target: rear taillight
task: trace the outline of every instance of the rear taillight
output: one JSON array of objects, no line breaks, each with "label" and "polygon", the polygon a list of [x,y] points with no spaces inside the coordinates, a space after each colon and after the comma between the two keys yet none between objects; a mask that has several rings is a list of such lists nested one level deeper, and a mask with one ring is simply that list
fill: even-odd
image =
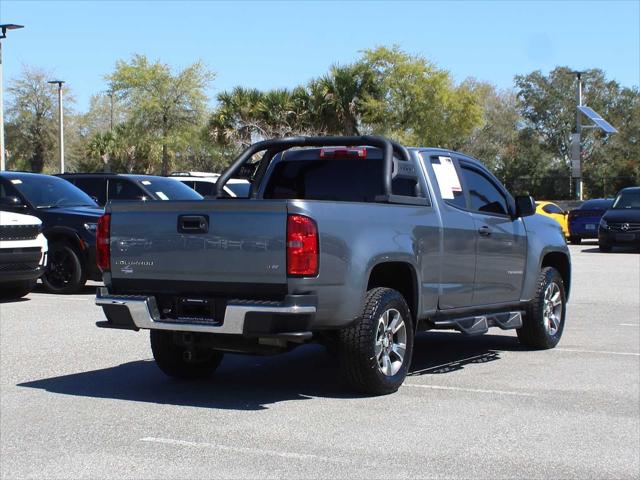
[{"label": "rear taillight", "polygon": [[100,270],[104,272],[106,271],[110,271],[110,214],[104,214],[99,218],[96,231],[96,253],[97,265]]},{"label": "rear taillight", "polygon": [[287,274],[290,276],[316,276],[318,273],[318,260],[319,252],[318,231],[316,223],[310,218],[305,216],[292,214],[288,216],[287,225]]}]

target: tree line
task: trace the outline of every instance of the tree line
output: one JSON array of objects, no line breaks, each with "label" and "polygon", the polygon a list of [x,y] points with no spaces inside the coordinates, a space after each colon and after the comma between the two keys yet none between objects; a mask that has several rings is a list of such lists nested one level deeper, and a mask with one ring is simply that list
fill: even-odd
[{"label": "tree line", "polygon": [[[575,78],[568,67],[559,66],[546,75],[539,71],[515,76],[513,88],[504,90],[471,77],[457,84],[449,72],[420,56],[412,55],[396,47],[381,47],[364,51],[352,64],[332,66],[326,74],[291,89],[260,90],[239,86],[218,94],[211,109],[206,92],[216,75],[199,62],[177,71],[160,61],[151,61],[141,54],[116,62],[114,71],[105,76],[106,90],[92,96],[87,113],[75,112],[72,90],[65,88],[65,162],[70,170],[128,172],[166,174],[175,170],[221,171],[241,149],[260,139],[297,135],[384,135],[407,145],[431,146],[459,150],[481,159],[512,191],[550,198],[567,198],[570,194],[570,135],[575,129]],[[583,99],[620,131],[608,136],[595,129],[583,131],[583,172],[587,196],[612,194],[620,187],[640,183],[640,92],[637,86],[627,87],[607,78],[602,70],[593,69],[584,73]],[[56,92],[47,83],[48,73],[33,67],[25,67],[21,75],[10,83],[6,127],[7,168],[37,172],[56,172],[59,160],[57,150]]]}]

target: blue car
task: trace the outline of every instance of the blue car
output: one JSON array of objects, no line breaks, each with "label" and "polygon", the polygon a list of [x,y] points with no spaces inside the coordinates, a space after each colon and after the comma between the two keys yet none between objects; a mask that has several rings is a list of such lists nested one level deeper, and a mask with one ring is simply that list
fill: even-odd
[{"label": "blue car", "polygon": [[598,239],[598,226],[601,218],[606,211],[612,206],[614,199],[604,199],[593,199],[585,201],[579,208],[570,211],[568,215],[569,241],[573,244],[580,244],[583,239]]}]

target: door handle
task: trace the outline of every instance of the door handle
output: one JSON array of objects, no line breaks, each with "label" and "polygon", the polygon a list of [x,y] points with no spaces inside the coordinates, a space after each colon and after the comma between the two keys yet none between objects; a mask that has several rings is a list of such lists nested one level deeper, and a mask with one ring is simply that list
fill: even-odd
[{"label": "door handle", "polygon": [[483,226],[478,229],[478,233],[482,236],[489,236],[491,235],[491,231],[489,227],[487,226]]},{"label": "door handle", "polygon": [[178,217],[178,233],[207,233],[209,229],[209,220],[208,216],[204,215],[182,215]]}]

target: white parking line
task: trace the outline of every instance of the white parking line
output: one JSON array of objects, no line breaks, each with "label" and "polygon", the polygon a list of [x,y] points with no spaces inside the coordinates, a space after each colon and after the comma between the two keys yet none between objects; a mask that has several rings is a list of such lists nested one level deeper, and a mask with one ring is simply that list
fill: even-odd
[{"label": "white parking line", "polygon": [[640,326],[640,324],[623,323],[617,325],[622,326],[627,326],[636,327]]},{"label": "white parking line", "polygon": [[306,454],[244,447],[239,447],[216,444],[204,442],[196,442],[164,438],[150,437],[146,437],[139,440],[143,442],[157,443],[180,446],[213,449],[227,452],[253,454],[300,460],[309,460],[343,464],[348,464],[353,463],[349,460],[322,456],[311,454]]},{"label": "white parking line", "polygon": [[599,354],[610,355],[631,356],[640,356],[640,353],[628,352],[624,352],[602,351],[593,350],[573,349],[560,348],[555,348],[550,351],[572,352],[577,353],[586,353]]},{"label": "white parking line", "polygon": [[447,390],[468,392],[475,393],[482,393],[498,395],[520,396],[529,397],[534,397],[538,395],[530,393],[511,391],[480,389],[458,387],[446,386],[435,385],[415,384],[409,384],[405,383],[402,387],[421,388],[431,389],[438,390]]}]

